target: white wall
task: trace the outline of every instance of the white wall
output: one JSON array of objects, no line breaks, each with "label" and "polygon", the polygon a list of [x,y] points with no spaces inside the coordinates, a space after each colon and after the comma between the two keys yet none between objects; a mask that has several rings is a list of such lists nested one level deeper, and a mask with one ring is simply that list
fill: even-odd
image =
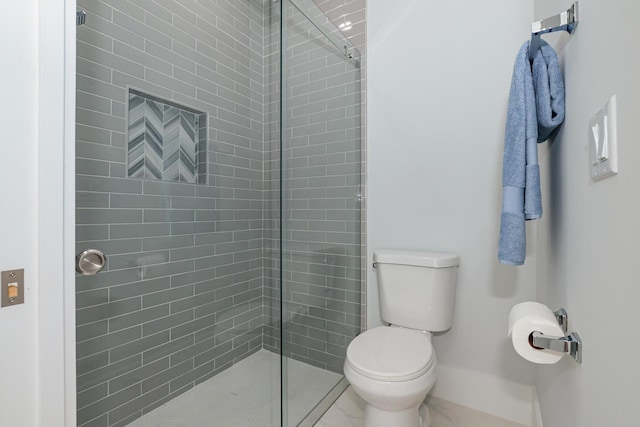
[{"label": "white wall", "polygon": [[2,84],[2,101],[0,105],[0,118],[3,131],[0,152],[2,163],[0,174],[0,270],[25,268],[25,304],[0,309],[0,364],[3,368],[0,380],[0,401],[3,409],[0,415],[0,424],[8,426],[35,426],[38,415],[37,406],[37,336],[38,278],[37,241],[37,213],[38,111],[38,9],[36,0],[5,2],[0,18],[0,39],[2,43],[3,65],[0,69],[0,80]]},{"label": "white wall", "polygon": [[75,233],[75,64],[76,28],[75,21],[76,1],[52,2],[48,0],[39,0],[39,95],[38,188],[38,265],[39,273],[38,346],[39,359],[38,400],[39,426],[58,427],[75,425],[76,414],[75,339]]},{"label": "white wall", "polygon": [[[537,387],[545,426],[585,427],[638,425],[637,400],[640,381],[640,343],[636,337],[640,318],[638,303],[640,299],[638,245],[640,238],[640,166],[640,103],[640,58],[638,54],[640,3],[632,0],[581,0],[581,21],[574,36],[563,36],[555,45],[561,52],[566,84],[567,106],[566,121],[558,137],[542,156],[543,194],[545,198],[545,216],[539,226],[539,300],[553,307],[566,306],[569,316],[569,328],[578,332],[584,343],[583,364],[578,365],[569,360],[553,366],[539,367],[537,371]],[[593,183],[589,176],[588,121],[614,93],[618,97],[619,176]],[[536,0],[535,16],[540,18],[557,13],[570,5],[570,1]]]},{"label": "white wall", "polygon": [[[0,105],[0,118],[3,131],[3,141],[0,145],[0,157],[3,161],[0,170],[0,234],[3,244],[0,248],[0,270],[25,268],[25,304],[0,309],[0,366],[4,367],[0,382],[0,425],[26,427],[37,426],[58,427],[65,425],[64,415],[70,416],[67,425],[71,426],[75,417],[73,331],[68,338],[64,331],[64,297],[73,307],[73,300],[64,292],[74,287],[64,289],[63,268],[73,273],[72,254],[63,257],[63,159],[66,153],[63,146],[65,128],[73,141],[73,115],[64,123],[64,65],[65,53],[75,56],[75,37],[70,37],[72,44],[65,49],[64,40],[65,25],[64,14],[65,7],[73,14],[75,9],[73,0],[67,0],[66,4],[44,0],[25,0],[4,4],[0,20],[0,37],[4,62],[0,72],[3,101]],[[70,355],[70,364],[64,369],[65,338],[69,339],[67,350]],[[65,401],[65,374],[69,374],[66,393],[72,398]],[[74,21],[68,21],[66,28],[74,30]],[[73,164],[66,168],[73,173]],[[73,199],[66,203],[73,208]]]},{"label": "white wall", "polygon": [[[461,260],[457,289],[454,323],[451,330],[435,338],[434,345],[440,364],[529,384],[534,382],[534,368],[518,357],[510,346],[506,335],[508,312],[516,302],[535,299],[535,224],[529,224],[529,247],[526,265],[521,267],[500,266],[497,261],[497,245],[501,199],[501,173],[504,127],[508,95],[515,56],[520,46],[529,36],[532,13],[531,3],[499,0],[460,3],[411,0],[394,1],[370,0],[368,4],[369,99],[368,180],[368,265],[371,266],[373,251],[379,248],[423,249],[459,253]],[[368,327],[380,325],[375,270],[368,268]]]}]

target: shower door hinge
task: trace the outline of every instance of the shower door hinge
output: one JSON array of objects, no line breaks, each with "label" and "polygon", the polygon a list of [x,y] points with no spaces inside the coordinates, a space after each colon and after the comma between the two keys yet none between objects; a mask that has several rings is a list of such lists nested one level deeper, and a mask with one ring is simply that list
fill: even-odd
[{"label": "shower door hinge", "polygon": [[84,25],[86,22],[86,12],[84,11],[78,11],[76,14],[76,24],[77,26]]}]

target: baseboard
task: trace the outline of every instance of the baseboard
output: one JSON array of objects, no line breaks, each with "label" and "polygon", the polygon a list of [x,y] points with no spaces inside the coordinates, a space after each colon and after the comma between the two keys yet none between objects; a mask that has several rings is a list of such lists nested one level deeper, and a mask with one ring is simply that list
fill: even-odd
[{"label": "baseboard", "polygon": [[439,365],[438,370],[438,375],[436,383],[431,393],[435,397],[450,401],[457,404],[528,426],[532,424],[533,414],[533,401],[535,393],[535,387],[528,385],[509,381],[502,378],[479,372]]},{"label": "baseboard", "polygon": [[538,398],[537,392],[538,391],[534,390],[532,402],[532,421],[531,423],[532,427],[543,427],[542,415],[540,406]]}]

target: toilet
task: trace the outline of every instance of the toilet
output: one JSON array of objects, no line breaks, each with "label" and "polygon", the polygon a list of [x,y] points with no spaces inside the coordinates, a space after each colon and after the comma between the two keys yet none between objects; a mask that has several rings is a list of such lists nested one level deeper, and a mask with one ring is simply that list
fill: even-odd
[{"label": "toilet", "polygon": [[374,265],[377,273],[381,318],[390,325],[369,329],[358,336],[349,344],[344,365],[344,374],[354,390],[365,402],[364,427],[429,427],[429,415],[424,400],[436,381],[436,358],[431,341],[431,333],[450,329],[452,323],[456,281],[459,257],[454,254],[416,251],[380,250],[374,253]]}]

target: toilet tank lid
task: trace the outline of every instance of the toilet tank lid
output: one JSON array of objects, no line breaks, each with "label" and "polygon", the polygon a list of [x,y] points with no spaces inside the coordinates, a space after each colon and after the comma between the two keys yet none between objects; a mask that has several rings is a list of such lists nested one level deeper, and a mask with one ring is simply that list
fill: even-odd
[{"label": "toilet tank lid", "polygon": [[421,251],[395,250],[376,250],[373,258],[375,263],[391,264],[410,265],[434,268],[443,268],[457,266],[459,265],[459,256],[455,254]]}]

